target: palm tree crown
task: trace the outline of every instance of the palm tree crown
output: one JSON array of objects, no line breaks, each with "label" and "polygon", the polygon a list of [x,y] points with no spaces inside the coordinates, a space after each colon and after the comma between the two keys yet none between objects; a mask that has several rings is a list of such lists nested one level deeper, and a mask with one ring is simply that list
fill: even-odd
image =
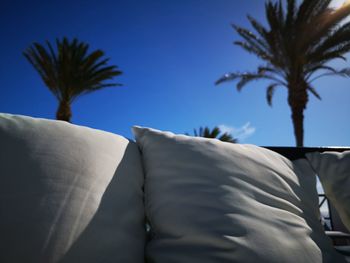
[{"label": "palm tree crown", "polygon": [[235,44],[258,57],[263,62],[254,72],[238,72],[226,74],[215,82],[217,84],[238,79],[237,87],[239,91],[247,84],[255,80],[263,79],[270,81],[267,87],[267,103],[272,106],[272,97],[277,87],[286,87],[288,92],[288,103],[291,109],[295,135],[297,146],[303,146],[303,127],[304,111],[307,105],[309,92],[320,100],[321,98],[312,84],[315,79],[329,75],[350,76],[350,68],[338,70],[326,64],[332,60],[338,58],[345,60],[344,56],[350,49],[350,23],[340,23],[350,14],[350,5],[344,5],[340,8],[335,10],[329,7],[331,0],[305,0],[297,7],[297,0],[288,0],[285,9],[281,1],[275,2],[268,0],[265,6],[265,10],[268,27],[265,27],[248,15],[248,20],[256,32],[255,34],[246,29],[235,25],[232,26],[242,38],[241,42],[236,40]]},{"label": "palm tree crown", "polygon": [[198,130],[194,129],[194,136],[197,137],[212,138],[216,138],[220,140],[225,142],[236,143],[239,141],[230,134],[226,132],[224,133],[222,133],[219,127],[214,127],[211,131],[208,127],[202,128],[204,127],[200,127]]},{"label": "palm tree crown", "polygon": [[47,48],[40,44],[35,43],[22,53],[33,66],[37,70],[45,84],[54,95],[60,103],[57,111],[56,118],[60,120],[70,121],[71,117],[71,112],[70,105],[76,98],[84,94],[92,92],[106,87],[115,86],[120,86],[120,84],[112,83],[105,83],[105,81],[123,73],[117,69],[117,66],[107,66],[109,58],[103,58],[104,52],[100,50],[96,50],[88,54],[89,45],[76,39],[69,41],[66,37],[62,40],[56,39],[56,51],[53,47],[47,40]]}]

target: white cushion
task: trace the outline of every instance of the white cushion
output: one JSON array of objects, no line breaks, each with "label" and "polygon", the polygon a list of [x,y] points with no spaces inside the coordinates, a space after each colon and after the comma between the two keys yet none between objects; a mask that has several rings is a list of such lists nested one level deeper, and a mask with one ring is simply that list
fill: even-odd
[{"label": "white cushion", "polygon": [[120,136],[59,121],[55,121],[5,114],[0,114],[0,250],[0,262],[6,263],[23,262],[43,263],[60,262],[126,262],[135,263],[144,261],[144,239],[143,176],[139,152],[137,145]]},{"label": "white cushion", "polygon": [[314,168],[318,175],[326,195],[330,200],[335,207],[339,214],[345,226],[350,230],[350,151],[345,151],[341,153],[333,152],[326,152],[322,153],[316,152],[306,154],[307,157],[311,164]]},{"label": "white cushion", "polygon": [[145,172],[145,201],[146,213],[152,229],[152,238],[146,248],[146,257],[152,262],[162,263],[197,262],[203,263],[244,262],[299,262],[345,262],[343,257],[334,250],[328,237],[326,237],[319,221],[318,198],[316,190],[316,177],[306,159],[293,162],[276,153],[256,146],[233,144],[211,139],[197,138],[146,128],[134,127],[133,131],[142,152]]}]

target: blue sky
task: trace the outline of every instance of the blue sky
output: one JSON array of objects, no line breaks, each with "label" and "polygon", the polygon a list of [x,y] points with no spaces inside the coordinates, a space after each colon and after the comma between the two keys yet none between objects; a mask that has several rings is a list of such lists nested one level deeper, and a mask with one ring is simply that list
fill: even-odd
[{"label": "blue sky", "polygon": [[[0,5],[1,62],[0,67],[0,112],[5,112],[45,118],[55,118],[57,102],[44,85],[36,72],[23,56],[22,51],[35,41],[42,43],[46,40],[54,41],[56,37],[75,37],[90,44],[91,49],[103,49],[113,64],[118,65],[124,74],[116,79],[123,87],[105,89],[79,98],[73,105],[73,123],[97,128],[132,137],[130,129],[131,125],[143,125],[179,133],[192,132],[193,128],[219,125],[239,138],[241,142],[262,145],[280,145],[291,146],[295,144],[289,109],[286,98],[286,89],[278,89],[274,97],[272,109],[266,102],[266,82],[254,82],[239,93],[235,90],[235,83],[214,86],[214,81],[229,71],[242,71],[253,69],[258,63],[254,56],[247,54],[231,42],[240,39],[231,28],[231,22],[249,28],[246,17],[248,13],[264,23],[264,0],[235,1],[231,0],[164,0],[56,1],[30,1],[4,0]],[[311,96],[305,115],[305,146],[350,145],[350,79],[330,77],[315,82],[315,86],[322,97],[322,102]],[[340,68],[350,66],[349,62],[335,61],[334,65]]]}]

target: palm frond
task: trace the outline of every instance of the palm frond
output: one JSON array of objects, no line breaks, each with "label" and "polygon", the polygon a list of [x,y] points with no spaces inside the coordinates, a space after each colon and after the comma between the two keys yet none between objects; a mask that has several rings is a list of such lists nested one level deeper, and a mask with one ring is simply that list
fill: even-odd
[{"label": "palm frond", "polygon": [[[345,24],[339,28],[323,37],[319,42],[307,55],[307,60],[312,62],[314,63],[322,59],[323,55],[326,53],[334,52],[335,51],[339,51],[339,47],[343,47],[349,45],[350,41],[350,22]],[[341,50],[342,54],[343,54],[348,51]]]},{"label": "palm frond", "polygon": [[279,76],[281,78],[280,81],[282,83],[285,85],[287,84],[282,80],[286,78],[286,75],[284,71],[279,68],[268,65],[266,66],[259,66],[257,69],[257,73],[260,74],[271,73],[273,75]]},{"label": "palm frond", "polygon": [[56,66],[56,58],[52,56],[48,53],[52,51],[47,52],[43,46],[37,43],[33,43],[33,45],[25,50],[23,54],[32,65],[37,71],[45,84],[55,96],[58,99],[60,99],[60,93],[57,87],[57,81],[58,75],[55,70]]},{"label": "palm frond", "polygon": [[238,139],[234,138],[231,134],[225,133],[221,135],[218,139],[221,141],[235,143],[239,142],[238,141]]},{"label": "palm frond", "polygon": [[261,38],[257,36],[253,33],[250,31],[246,29],[233,24],[232,26],[239,35],[251,46],[255,49],[260,51],[260,53],[267,53],[268,51],[268,46],[266,42]]},{"label": "palm frond", "polygon": [[252,81],[257,80],[263,78],[265,78],[265,75],[263,74],[245,73],[246,74],[242,74],[241,77],[240,81],[237,83],[236,87],[238,91],[241,91],[243,87]]},{"label": "palm frond", "polygon": [[218,85],[222,83],[232,81],[237,79],[240,78],[240,74],[238,73],[227,73],[225,74],[215,82],[215,85]]},{"label": "palm frond", "polygon": [[271,84],[267,87],[266,96],[267,101],[269,106],[272,106],[272,98],[276,89],[279,85],[280,84],[274,83]]},{"label": "palm frond", "polygon": [[319,1],[320,8],[318,8],[313,11],[313,16],[308,20],[311,20],[305,28],[304,31],[305,32],[304,36],[308,34],[303,40],[303,50],[309,51],[310,50],[324,39],[325,37],[328,38],[331,33],[336,30],[342,20],[348,16],[350,12],[350,5],[346,5],[342,7],[335,10],[328,8],[330,1]]},{"label": "palm frond", "polygon": [[268,32],[268,30],[256,20],[252,17],[248,15],[247,17],[250,22],[252,26],[260,36],[264,39],[266,39]]},{"label": "palm frond", "polygon": [[314,74],[320,70],[335,73],[337,73],[337,70],[330,66],[319,64],[312,64],[307,68],[305,68],[306,78],[307,79]]},{"label": "palm frond", "polygon": [[210,138],[216,138],[220,133],[220,129],[218,127],[214,127],[210,133],[210,131],[208,127],[206,127],[206,131],[205,135],[206,135]]},{"label": "palm frond", "polygon": [[271,61],[271,57],[263,50],[254,46],[253,46],[246,42],[239,41],[235,41],[234,44],[238,46],[239,46],[245,50],[249,53],[253,54],[265,61]]},{"label": "palm frond", "polygon": [[335,76],[346,77],[350,77],[350,68],[344,68],[340,70],[336,70],[332,68],[328,67],[323,69],[327,69],[326,72],[319,75],[309,80],[309,84],[310,83],[316,80],[325,76]]},{"label": "palm frond", "polygon": [[219,127],[215,126],[212,130],[208,127],[200,127],[198,130],[194,129],[194,133],[193,133],[195,137],[199,137],[215,139],[215,138],[225,142],[237,143],[239,141],[230,134],[226,132],[224,133],[222,133]]},{"label": "palm frond", "polygon": [[293,27],[295,22],[296,14],[296,4],[295,0],[287,0],[287,12],[286,23],[286,27]]},{"label": "palm frond", "polygon": [[312,94],[318,99],[321,100],[321,97],[318,93],[313,87],[309,85],[307,88],[308,91]]}]

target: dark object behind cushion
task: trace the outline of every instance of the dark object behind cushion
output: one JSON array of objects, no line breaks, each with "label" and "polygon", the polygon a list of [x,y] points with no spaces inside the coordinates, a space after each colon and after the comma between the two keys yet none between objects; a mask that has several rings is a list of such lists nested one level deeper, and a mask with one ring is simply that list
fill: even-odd
[{"label": "dark object behind cushion", "polygon": [[269,149],[278,153],[282,155],[291,160],[297,160],[295,159],[305,158],[305,154],[307,153],[314,152],[323,152],[327,151],[342,152],[348,150],[350,150],[350,147],[284,147],[266,146],[262,146],[265,148]]}]

